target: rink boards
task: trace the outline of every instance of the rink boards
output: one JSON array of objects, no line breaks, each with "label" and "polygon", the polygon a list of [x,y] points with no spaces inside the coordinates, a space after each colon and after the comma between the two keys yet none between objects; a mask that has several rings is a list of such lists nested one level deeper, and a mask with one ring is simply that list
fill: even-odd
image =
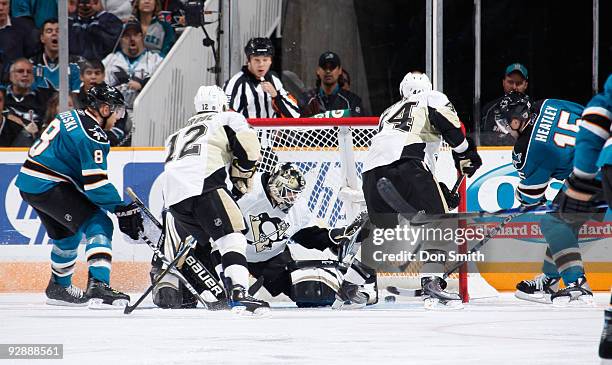
[{"label": "rink boards", "polygon": [[[15,178],[27,153],[24,149],[1,149],[0,154],[0,187],[2,203],[0,209],[0,292],[29,291],[39,291],[45,287],[49,277],[49,256],[51,247],[48,237],[37,216],[21,198],[14,184]],[[509,228],[495,241],[503,241],[486,252],[488,262],[479,264],[479,269],[487,280],[499,290],[511,290],[519,279],[531,276],[540,270],[544,249],[537,222],[523,222]],[[126,199],[124,189],[130,185],[156,215],[162,208],[161,190],[164,153],[162,148],[118,148],[112,150],[109,156],[109,178]],[[481,153],[484,164],[477,174],[467,181],[467,202],[469,211],[493,211],[519,206],[513,195],[519,179],[511,163],[511,151],[507,148],[482,148]],[[133,243],[115,229],[113,240],[113,285],[125,290],[140,290],[147,286],[151,251],[146,245]],[[590,283],[597,290],[608,290],[612,285],[612,236],[609,225],[598,224],[590,227],[584,236],[583,254]],[[324,191],[332,191],[332,196],[322,200],[321,195],[326,187],[317,188],[308,198],[311,210],[327,222],[340,203],[333,188]],[[337,164],[321,164],[326,152],[311,151],[301,154],[299,163],[314,169],[316,174],[334,173],[334,169],[341,169]],[[437,168],[437,177],[451,185],[454,181],[452,161],[441,161]],[[85,247],[81,244],[76,272],[76,282],[82,283],[86,274],[83,253]],[[554,181],[547,192],[547,198],[552,199],[562,184]],[[519,235],[523,236],[528,232],[527,239],[517,239]]]}]

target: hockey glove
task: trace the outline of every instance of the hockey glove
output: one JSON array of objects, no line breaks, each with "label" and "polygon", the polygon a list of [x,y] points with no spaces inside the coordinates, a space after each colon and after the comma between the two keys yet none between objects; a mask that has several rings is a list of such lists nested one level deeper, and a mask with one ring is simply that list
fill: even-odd
[{"label": "hockey glove", "polygon": [[120,231],[127,235],[132,239],[135,240],[139,240],[139,232],[144,231],[143,224],[143,220],[141,215],[140,210],[135,203],[131,203],[124,206],[118,206],[115,211],[115,213],[118,219]]},{"label": "hockey glove", "polygon": [[352,223],[347,226],[343,227],[335,228],[329,230],[329,239],[337,245],[339,245],[345,241],[350,240],[353,235],[356,234],[359,228],[362,227],[368,218],[368,214],[364,211],[357,216]]},{"label": "hockey glove", "polygon": [[482,161],[476,149],[476,147],[473,141],[470,137],[465,137],[468,143],[468,148],[464,152],[458,153],[452,150],[452,155],[454,160],[456,169],[461,172],[461,173],[470,177],[476,172],[476,170],[482,166]]},{"label": "hockey glove", "polygon": [[247,169],[240,166],[238,160],[234,158],[230,171],[230,180],[234,187],[232,191],[237,198],[241,197],[245,194],[251,191],[252,187],[252,180],[255,173],[257,169],[257,164],[253,165],[253,167]]},{"label": "hockey glove", "polygon": [[459,193],[452,194],[450,190],[448,188],[443,182],[439,182],[440,189],[443,194],[445,200],[447,204],[449,210],[452,210],[458,207],[460,201],[460,197]]},{"label": "hockey glove", "polygon": [[594,214],[598,211],[597,207],[597,203],[603,199],[601,182],[594,179],[591,180],[580,178],[572,174],[566,180],[565,185],[565,189],[560,191],[554,202],[558,206],[560,218],[569,224],[582,224],[592,218]]}]

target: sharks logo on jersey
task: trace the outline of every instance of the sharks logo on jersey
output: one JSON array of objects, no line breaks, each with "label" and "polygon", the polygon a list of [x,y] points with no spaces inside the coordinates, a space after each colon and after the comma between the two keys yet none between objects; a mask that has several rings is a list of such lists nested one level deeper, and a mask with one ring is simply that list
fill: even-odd
[{"label": "sharks logo on jersey", "polygon": [[256,252],[261,252],[265,250],[271,250],[273,243],[287,240],[286,233],[290,225],[285,221],[278,217],[270,217],[266,211],[262,213],[257,215],[249,215],[249,219],[253,236],[256,241],[248,243],[256,246]]}]

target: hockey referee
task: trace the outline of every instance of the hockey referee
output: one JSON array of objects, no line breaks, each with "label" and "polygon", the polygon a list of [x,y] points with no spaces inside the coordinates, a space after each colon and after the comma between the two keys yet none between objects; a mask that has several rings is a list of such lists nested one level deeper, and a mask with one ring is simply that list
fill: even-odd
[{"label": "hockey referee", "polygon": [[274,48],[269,38],[251,38],[245,48],[245,54],[247,58],[247,64],[224,84],[224,90],[229,99],[229,105],[232,110],[242,114],[246,118],[296,118],[300,116],[297,100],[285,90],[279,77],[270,70],[274,53]]}]

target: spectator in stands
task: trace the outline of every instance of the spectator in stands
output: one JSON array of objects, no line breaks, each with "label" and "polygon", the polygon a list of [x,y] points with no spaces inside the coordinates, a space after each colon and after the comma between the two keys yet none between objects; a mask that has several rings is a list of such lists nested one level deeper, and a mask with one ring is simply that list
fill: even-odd
[{"label": "spectator in stands", "polygon": [[[40,53],[30,60],[34,65],[34,88],[41,87],[52,87],[59,91],[60,74],[59,65],[59,25],[57,19],[50,19],[44,22],[41,30],[40,39],[43,49]],[[79,67],[76,60],[73,56],[69,65],[69,91],[75,93],[79,91],[80,84],[79,75]]]},{"label": "spectator in stands", "polygon": [[0,78],[1,76],[0,85],[4,79],[3,75],[8,74],[8,69],[11,63],[15,60],[22,57],[32,57],[36,51],[37,45],[31,35],[31,30],[27,21],[23,18],[16,18],[9,16],[10,9],[9,0],[0,0]]},{"label": "spectator in stands", "polygon": [[95,60],[91,60],[81,63],[80,74],[81,87],[79,88],[78,92],[73,95],[73,103],[76,109],[85,109],[87,106],[87,93],[92,86],[104,83],[105,73],[105,68],[101,61]]},{"label": "spectator in stands", "polygon": [[69,0],[68,3],[68,14],[71,15],[75,14],[77,10],[78,4],[78,0]]},{"label": "spectator in stands", "polygon": [[167,22],[158,20],[158,15],[161,10],[161,6],[159,0],[136,0],[134,7],[134,16],[141,24],[144,36],[144,43],[146,48],[151,51],[159,52],[164,58],[175,41],[175,33],[171,25]]},{"label": "spectator in stands", "polygon": [[40,29],[46,20],[58,18],[58,0],[12,0],[12,17],[20,17],[27,18],[34,22],[35,27]]},{"label": "spectator in stands", "polygon": [[302,116],[311,116],[333,110],[345,110],[348,116],[364,116],[361,98],[355,94],[342,88],[344,81],[341,77],[342,73],[341,61],[338,55],[331,51],[327,51],[320,55],[318,66],[316,70],[317,78],[316,87],[303,94],[300,100],[301,104]]},{"label": "spectator in stands", "polygon": [[230,108],[242,114],[248,118],[272,118],[279,117],[296,118],[300,116],[297,100],[285,90],[279,77],[270,70],[274,53],[274,48],[269,38],[251,38],[244,49],[247,59],[247,65],[243,66],[241,70],[229,79],[223,87],[230,100]]},{"label": "spectator in stands", "polygon": [[162,11],[160,14],[160,21],[166,21],[174,27],[183,27],[186,25],[185,12],[185,7],[184,3],[180,0],[162,0]]},{"label": "spectator in stands", "polygon": [[481,131],[480,140],[481,145],[505,145],[510,146],[514,145],[514,139],[505,128],[504,118],[499,105],[505,95],[513,91],[517,91],[525,94],[528,86],[528,72],[525,66],[519,63],[515,63],[506,67],[502,83],[504,95],[486,104],[482,110],[481,119]]},{"label": "spectator in stands", "polygon": [[349,72],[343,67],[342,69],[342,73],[341,77],[342,83],[341,81],[342,86],[341,86],[343,90],[350,91],[350,87],[351,81]]},{"label": "spectator in stands", "polygon": [[119,18],[124,24],[131,18],[133,9],[131,1],[123,0],[101,0],[101,5],[104,10],[113,14]]},{"label": "spectator in stands", "polygon": [[15,141],[16,138],[20,133],[23,128],[22,126],[8,119],[8,111],[4,110],[5,102],[5,97],[6,93],[5,89],[0,88],[0,147],[11,147]]},{"label": "spectator in stands", "polygon": [[[105,68],[105,79],[106,83],[119,89],[122,93],[125,99],[127,108],[127,114],[131,117],[131,113],[134,101],[161,63],[163,58],[157,53],[147,50],[144,46],[144,40],[142,28],[140,23],[136,21],[128,21],[125,26],[120,42],[120,50],[107,56],[103,61]],[[131,119],[127,119],[125,130],[131,130]]]},{"label": "spectator in stands", "polygon": [[5,105],[9,112],[8,119],[20,125],[26,133],[21,133],[21,137],[26,136],[19,143],[15,143],[21,146],[30,145],[38,135],[41,130],[46,108],[48,101],[56,90],[45,88],[32,89],[33,79],[33,66],[28,59],[20,58],[13,63],[10,68],[10,83],[8,87],[5,101]]},{"label": "spectator in stands", "polygon": [[123,24],[119,18],[109,12],[101,11],[100,0],[79,0],[76,15],[69,17],[69,38],[70,54],[80,55],[86,59],[101,59],[113,52],[122,29]]}]

